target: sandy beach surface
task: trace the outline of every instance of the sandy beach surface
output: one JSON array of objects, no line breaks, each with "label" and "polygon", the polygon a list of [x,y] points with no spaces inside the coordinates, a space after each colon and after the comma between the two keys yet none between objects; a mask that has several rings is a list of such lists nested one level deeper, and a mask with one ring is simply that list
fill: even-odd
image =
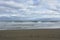
[{"label": "sandy beach surface", "polygon": [[37,29],[39,30],[35,29],[37,30],[0,30],[0,40],[60,40],[60,29]]}]

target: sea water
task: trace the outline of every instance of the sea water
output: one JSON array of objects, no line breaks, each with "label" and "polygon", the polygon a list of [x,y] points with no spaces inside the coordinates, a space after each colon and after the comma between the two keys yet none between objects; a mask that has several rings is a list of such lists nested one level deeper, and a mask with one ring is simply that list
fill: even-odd
[{"label": "sea water", "polygon": [[60,28],[60,22],[0,22],[0,30],[16,30],[29,29],[55,29]]}]

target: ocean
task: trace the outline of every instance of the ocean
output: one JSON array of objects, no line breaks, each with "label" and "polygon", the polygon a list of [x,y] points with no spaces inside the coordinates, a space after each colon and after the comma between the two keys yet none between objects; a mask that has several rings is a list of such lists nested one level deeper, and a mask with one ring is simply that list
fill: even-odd
[{"label": "ocean", "polygon": [[59,29],[60,27],[60,22],[0,22],[0,30],[20,30],[33,29]]}]

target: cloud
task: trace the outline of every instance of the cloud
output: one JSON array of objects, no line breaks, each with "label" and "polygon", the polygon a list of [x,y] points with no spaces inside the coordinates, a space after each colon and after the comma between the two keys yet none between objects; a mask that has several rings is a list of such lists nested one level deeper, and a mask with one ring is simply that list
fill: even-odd
[{"label": "cloud", "polygon": [[29,19],[30,17],[30,19],[35,18],[44,18],[42,17],[46,18],[48,17],[51,18],[56,17],[60,17],[59,14],[60,16],[60,5],[59,1],[55,0],[0,0],[0,17],[5,16],[9,17],[14,16],[18,17],[27,18]]}]

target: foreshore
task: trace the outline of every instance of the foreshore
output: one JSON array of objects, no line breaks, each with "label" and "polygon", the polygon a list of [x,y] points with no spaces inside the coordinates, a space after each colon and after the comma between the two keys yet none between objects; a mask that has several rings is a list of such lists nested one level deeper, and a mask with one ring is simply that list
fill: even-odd
[{"label": "foreshore", "polygon": [[0,30],[0,40],[60,40],[60,29],[35,29],[33,30]]}]

